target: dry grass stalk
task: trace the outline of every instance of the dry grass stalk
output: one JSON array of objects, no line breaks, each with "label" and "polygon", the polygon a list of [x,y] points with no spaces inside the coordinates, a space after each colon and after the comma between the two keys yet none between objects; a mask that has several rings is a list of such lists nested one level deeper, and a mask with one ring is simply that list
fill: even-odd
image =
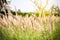
[{"label": "dry grass stalk", "polygon": [[[10,23],[8,24],[13,23],[13,25],[14,25],[23,29],[25,28],[30,30],[31,29],[35,30],[39,31],[37,30],[41,31],[42,30],[43,31],[45,26],[46,30],[51,30],[49,31],[54,30],[54,21],[59,21],[60,19],[60,17],[54,17],[56,16],[48,17],[50,16],[39,18],[41,17],[34,16],[36,15],[31,15],[30,17],[26,16],[25,17],[19,16],[8,16],[8,19],[5,15],[2,20],[0,17],[1,20],[0,21],[1,21],[0,26],[2,22],[2,24],[6,24]],[[16,18],[16,19],[15,20],[15,18]]]}]

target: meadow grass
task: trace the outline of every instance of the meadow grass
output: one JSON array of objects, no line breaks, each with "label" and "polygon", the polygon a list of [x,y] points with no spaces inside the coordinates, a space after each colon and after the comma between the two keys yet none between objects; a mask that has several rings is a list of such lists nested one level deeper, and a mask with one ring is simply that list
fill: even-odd
[{"label": "meadow grass", "polygon": [[38,15],[38,17],[34,15],[31,15],[29,18],[28,15],[24,17],[20,16],[15,16],[15,18],[14,18],[10,16],[7,18],[5,18],[1,19],[0,26],[0,40],[60,40],[60,20],[59,22],[60,18],[60,17],[50,16],[52,17],[46,16],[48,17],[39,17]]}]

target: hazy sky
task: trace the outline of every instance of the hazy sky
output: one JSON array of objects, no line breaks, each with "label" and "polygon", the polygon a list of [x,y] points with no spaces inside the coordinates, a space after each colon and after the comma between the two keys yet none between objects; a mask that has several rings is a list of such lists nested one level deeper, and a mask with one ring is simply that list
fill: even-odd
[{"label": "hazy sky", "polygon": [[[35,11],[36,9],[37,8],[33,6],[34,4],[29,0],[11,0],[10,7],[14,10],[16,9],[14,8],[19,9],[20,9],[20,10],[25,12],[26,10],[26,12],[31,11]],[[50,0],[47,7],[45,8],[48,9],[49,9],[51,5],[54,5],[52,4],[60,6],[60,0]],[[45,2],[44,0],[43,2]],[[44,3],[43,4],[44,6]]]}]

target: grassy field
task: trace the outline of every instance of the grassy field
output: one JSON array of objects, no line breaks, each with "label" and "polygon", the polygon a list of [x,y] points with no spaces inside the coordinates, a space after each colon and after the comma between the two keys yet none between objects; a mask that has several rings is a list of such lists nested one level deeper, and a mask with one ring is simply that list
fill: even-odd
[{"label": "grassy field", "polygon": [[4,15],[3,19],[0,18],[0,40],[60,40],[60,17],[53,16],[49,17],[51,16],[41,17],[38,16],[38,17],[35,15],[31,15],[29,18],[28,15],[27,15],[23,17],[21,16],[17,16],[11,17],[13,16],[8,16],[8,17],[7,19]]}]

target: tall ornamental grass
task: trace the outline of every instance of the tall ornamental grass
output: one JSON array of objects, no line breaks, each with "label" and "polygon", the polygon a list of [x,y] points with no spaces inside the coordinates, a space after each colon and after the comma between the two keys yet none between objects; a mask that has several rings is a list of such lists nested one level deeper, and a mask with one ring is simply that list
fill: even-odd
[{"label": "tall ornamental grass", "polygon": [[8,16],[8,18],[6,17],[5,16],[2,20],[0,17],[0,40],[60,40],[60,17],[50,16],[52,17],[48,16],[44,17],[39,17],[38,15],[38,17],[34,15],[31,15],[29,18],[28,15],[24,16],[26,17],[18,16],[11,17],[13,16]]}]

